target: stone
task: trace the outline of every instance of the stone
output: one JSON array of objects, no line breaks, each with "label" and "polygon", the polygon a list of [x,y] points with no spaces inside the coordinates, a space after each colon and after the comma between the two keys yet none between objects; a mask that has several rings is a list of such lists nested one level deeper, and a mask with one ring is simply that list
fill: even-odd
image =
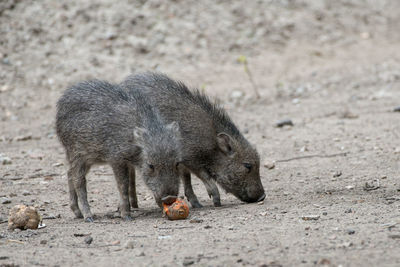
[{"label": "stone", "polygon": [[333,175],[334,178],[339,177],[343,174],[342,173],[341,171],[336,171]]},{"label": "stone", "polygon": [[275,126],[279,128],[283,127],[284,126],[294,126],[294,125],[291,119],[282,119],[284,120],[280,120],[275,123]]},{"label": "stone", "polygon": [[348,229],[347,231],[347,235],[348,234],[350,235],[355,234],[355,230],[351,229]]},{"label": "stone", "polygon": [[301,218],[306,221],[315,220],[317,220],[321,217],[318,215],[304,215],[306,216],[302,216]]},{"label": "stone", "polygon": [[264,167],[268,169],[270,169],[270,170],[275,168],[275,163],[273,162],[266,162],[265,164],[264,162]]},{"label": "stone", "polygon": [[6,197],[2,197],[1,199],[0,197],[0,203],[3,204],[7,204],[11,203],[11,199],[10,199]]},{"label": "stone", "polygon": [[135,244],[133,240],[129,240],[125,243],[124,247],[127,249],[133,249]]},{"label": "stone", "polygon": [[3,165],[7,165],[12,164],[12,162],[11,158],[8,157],[1,154],[0,155],[0,163]]},{"label": "stone", "polygon": [[93,239],[91,236],[87,236],[86,238],[85,236],[84,242],[89,245],[92,243]]}]

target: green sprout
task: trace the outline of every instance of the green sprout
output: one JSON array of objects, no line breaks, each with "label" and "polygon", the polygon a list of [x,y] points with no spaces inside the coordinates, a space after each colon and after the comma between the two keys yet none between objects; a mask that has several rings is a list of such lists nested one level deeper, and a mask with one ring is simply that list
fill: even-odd
[{"label": "green sprout", "polygon": [[260,98],[260,96],[258,88],[254,81],[250,70],[248,66],[248,62],[246,56],[242,55],[240,55],[237,60],[239,62],[237,63],[243,64],[244,68],[244,70],[248,76],[250,83],[251,83],[257,98]]}]

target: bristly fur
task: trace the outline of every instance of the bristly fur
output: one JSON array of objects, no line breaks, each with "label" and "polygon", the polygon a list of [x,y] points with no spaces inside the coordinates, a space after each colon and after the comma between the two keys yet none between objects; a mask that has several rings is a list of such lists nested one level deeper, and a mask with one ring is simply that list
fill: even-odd
[{"label": "bristly fur", "polygon": [[151,72],[146,72],[127,77],[120,85],[124,89],[131,92],[139,91],[146,95],[153,106],[159,110],[162,117],[167,122],[177,122],[180,128],[182,148],[182,163],[186,167],[183,176],[185,193],[194,208],[201,206],[193,190],[189,171],[199,177],[205,184],[208,194],[213,197],[214,206],[220,206],[220,195],[215,182],[219,183],[226,191],[231,193],[240,199],[247,202],[254,202],[264,198],[265,196],[259,173],[259,156],[255,148],[250,145],[232,121],[218,101],[212,100],[198,89],[190,90],[181,82],[169,78],[163,74]]},{"label": "bristly fur", "polygon": [[177,167],[177,163],[181,162],[181,151],[179,127],[177,123],[166,124],[161,117],[157,108],[152,106],[150,101],[140,92],[128,92],[118,85],[98,80],[92,80],[79,83],[68,88],[60,98],[57,104],[56,127],[57,134],[66,151],[69,164],[68,181],[71,203],[71,208],[77,217],[83,217],[89,221],[93,220],[87,199],[86,180],[85,176],[92,165],[98,163],[111,165],[116,179],[120,194],[120,205],[121,217],[129,218],[130,207],[137,207],[137,200],[135,188],[135,168],[139,168],[145,184],[153,191],[157,204],[161,206],[161,198],[170,195],[179,195],[179,173]]},{"label": "bristly fur", "polygon": [[[161,73],[149,72],[142,74],[148,77],[151,76],[154,81],[158,82],[167,81],[167,83],[156,83],[159,84],[168,84],[169,86],[164,87],[163,90],[171,90],[170,84],[174,84],[175,89],[178,89],[181,94],[187,99],[188,99],[195,105],[200,105],[210,116],[216,124],[216,125],[220,124],[230,134],[236,137],[240,137],[242,136],[240,132],[229,116],[226,112],[222,107],[218,100],[211,100],[209,96],[205,95],[204,93],[197,89],[189,90],[187,86],[181,81],[176,81]],[[141,76],[141,74],[138,75]]]}]

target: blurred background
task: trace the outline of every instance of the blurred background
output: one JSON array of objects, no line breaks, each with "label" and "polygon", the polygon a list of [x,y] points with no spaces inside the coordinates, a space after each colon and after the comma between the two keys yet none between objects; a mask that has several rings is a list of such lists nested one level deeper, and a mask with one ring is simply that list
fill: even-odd
[{"label": "blurred background", "polygon": [[[388,0],[375,1],[371,0],[309,1],[295,0],[235,1],[163,1],[159,0],[141,1],[33,1],[3,0],[0,4],[0,56],[1,64],[0,75],[1,91],[25,90],[30,97],[37,98],[38,92],[59,91],[74,81],[90,78],[102,78],[117,82],[129,74],[142,70],[157,70],[206,88],[212,85],[224,95],[233,90],[240,90],[247,94],[248,80],[236,58],[243,54],[249,61],[249,67],[263,95],[267,95],[295,74],[311,73],[317,64],[319,69],[331,64],[342,64],[342,70],[356,60],[361,64],[385,54],[400,40],[400,2]],[[222,84],[233,80],[236,82],[222,88]],[[393,53],[392,58],[399,56]]]}]

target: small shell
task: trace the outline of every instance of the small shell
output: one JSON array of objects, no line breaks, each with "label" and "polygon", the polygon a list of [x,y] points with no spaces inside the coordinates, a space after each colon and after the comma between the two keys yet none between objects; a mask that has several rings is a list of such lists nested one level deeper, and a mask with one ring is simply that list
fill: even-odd
[{"label": "small shell", "polygon": [[9,229],[13,230],[17,228],[24,230],[27,229],[37,229],[40,221],[40,216],[36,209],[33,207],[22,205],[16,205],[11,209],[9,214],[8,225]]}]

